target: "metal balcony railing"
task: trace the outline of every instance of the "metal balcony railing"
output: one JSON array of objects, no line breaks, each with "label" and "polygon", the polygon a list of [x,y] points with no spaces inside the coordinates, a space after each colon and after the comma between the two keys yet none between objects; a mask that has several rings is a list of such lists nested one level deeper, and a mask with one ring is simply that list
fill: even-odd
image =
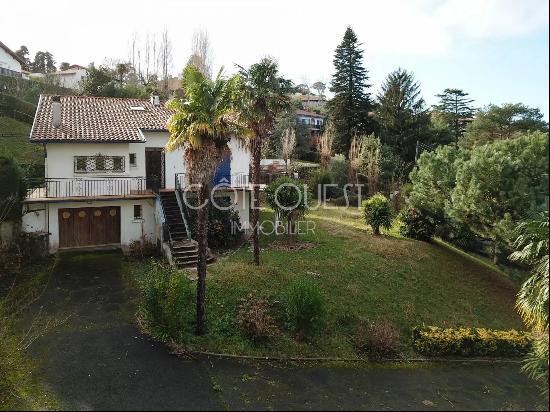
[{"label": "metal balcony railing", "polygon": [[98,177],[96,178],[58,178],[32,179],[27,182],[27,199],[57,198],[72,197],[87,197],[110,196],[126,197],[136,195],[152,194],[152,192],[147,186],[145,177]]},{"label": "metal balcony railing", "polygon": [[[244,173],[240,173],[236,174],[232,174],[227,178],[223,178],[216,182],[211,183],[213,187],[216,186],[219,188],[225,186],[233,188],[245,188],[249,186],[250,182],[249,175]],[[198,187],[190,185],[185,173],[176,173],[175,178],[175,184],[177,190],[196,190]]]}]

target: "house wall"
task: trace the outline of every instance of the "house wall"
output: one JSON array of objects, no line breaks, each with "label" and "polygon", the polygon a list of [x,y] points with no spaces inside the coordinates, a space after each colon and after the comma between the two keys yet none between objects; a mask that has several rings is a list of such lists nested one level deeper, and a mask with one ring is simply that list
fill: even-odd
[{"label": "house wall", "polygon": [[6,69],[21,73],[22,69],[21,64],[9,54],[2,48],[0,48],[0,67]]},{"label": "house wall", "polygon": [[[152,242],[156,242],[158,234],[157,228],[161,224],[156,222],[155,203],[155,199],[126,199],[128,200],[81,202],[69,202],[51,203],[47,204],[49,219],[49,249],[50,253],[55,253],[59,247],[59,233],[58,210],[64,208],[100,207],[115,206],[120,206],[121,212],[121,246],[123,250],[127,250],[132,241],[137,241],[141,240],[143,236]],[[142,205],[142,209],[143,219],[135,220],[133,207],[138,204]]]},{"label": "house wall", "polygon": [[249,190],[241,189],[237,189],[227,192],[232,201],[234,205],[234,209],[239,213],[239,217],[242,228],[246,229],[250,229],[250,197],[251,193]]},{"label": "house wall", "polygon": [[[129,165],[129,156],[128,143],[76,143],[51,143],[47,144],[47,152],[45,176],[51,178],[93,177],[116,176],[138,176],[130,174]],[[75,173],[74,168],[74,156],[92,156],[97,154],[117,156],[125,156],[125,173],[108,173],[102,172],[81,174],[83,173]],[[139,176],[146,176],[144,174]]]},{"label": "house wall", "polygon": [[69,73],[65,73],[61,72],[55,73],[56,76],[59,81],[59,85],[66,88],[78,89],[82,80],[87,76],[87,70],[82,69],[75,71],[68,69],[72,71]]},{"label": "house wall", "polygon": [[[142,131],[146,139],[145,144],[130,144],[130,152],[137,154],[137,167],[133,168],[137,176],[145,176],[145,148],[164,148],[168,142],[169,138],[169,132],[158,132]],[[182,148],[174,151],[165,153],[165,188],[175,188],[175,177],[176,173],[185,173],[184,156],[184,152]]]},{"label": "house wall", "polygon": [[47,204],[41,203],[30,203],[25,206],[24,211],[22,218],[22,224],[21,228],[23,232],[29,233],[38,232],[47,232],[47,223],[46,219],[47,215]]}]

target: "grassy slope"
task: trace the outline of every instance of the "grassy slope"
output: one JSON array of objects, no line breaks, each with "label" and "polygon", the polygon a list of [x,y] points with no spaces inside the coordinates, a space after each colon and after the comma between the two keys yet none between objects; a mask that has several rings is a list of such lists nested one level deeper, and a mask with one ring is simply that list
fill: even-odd
[{"label": "grassy slope", "polygon": [[[209,350],[239,353],[251,353],[297,355],[327,355],[354,356],[354,350],[349,338],[358,319],[389,319],[402,331],[404,344],[408,341],[412,327],[423,324],[442,326],[477,326],[503,329],[523,327],[514,309],[516,288],[510,281],[488,267],[443,246],[388,236],[373,237],[366,229],[357,210],[338,209],[313,212],[311,216],[317,224],[316,233],[307,236],[305,240],[316,242],[319,246],[310,250],[290,252],[270,250],[269,245],[273,237],[263,240],[262,265],[259,269],[251,265],[251,253],[244,247],[228,258],[210,266],[207,296],[210,333],[204,338],[189,337],[193,343]],[[318,276],[318,283],[327,298],[329,309],[329,319],[326,333],[315,341],[315,345],[299,344],[286,334],[277,339],[270,348],[255,348],[239,335],[235,322],[240,299],[250,293],[268,298],[272,302],[277,302],[289,281],[302,276]]]},{"label": "grassy slope", "polygon": [[[6,155],[15,157],[18,162],[22,164],[39,164],[43,163],[43,158],[42,149],[40,145],[28,143],[31,126],[25,123],[6,117],[0,116],[0,156]],[[17,136],[12,136],[13,133]]]}]

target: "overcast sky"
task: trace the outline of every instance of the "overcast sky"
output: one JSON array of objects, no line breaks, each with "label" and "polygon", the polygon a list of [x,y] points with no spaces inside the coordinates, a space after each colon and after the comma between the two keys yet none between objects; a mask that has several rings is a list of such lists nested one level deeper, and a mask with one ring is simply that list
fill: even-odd
[{"label": "overcast sky", "polygon": [[186,1],[162,0],[56,1],[27,0],[23,1],[3,1],[0,7],[0,40],[14,50],[23,44],[29,48],[32,57],[38,49],[52,52],[57,62],[66,61],[83,65],[93,62],[99,64],[107,58],[124,60],[129,55],[128,44],[134,33],[144,38],[147,33],[160,33],[167,28],[173,44],[173,73],[180,73],[189,56],[192,33],[198,29],[207,30],[213,47],[215,67],[225,66],[228,71],[234,71],[234,63],[249,65],[265,55],[271,55],[279,61],[282,73],[298,82],[330,81],[334,49],[342,39],[346,26],[351,25],[365,48],[365,65],[369,70],[374,93],[389,72],[400,67],[413,71],[422,87],[423,94],[428,103],[436,103],[434,95],[447,87],[461,88],[470,93],[479,107],[489,103],[520,102],[541,108],[548,120],[549,81],[548,0],[469,0],[361,1],[243,0],[239,1],[221,0]]}]

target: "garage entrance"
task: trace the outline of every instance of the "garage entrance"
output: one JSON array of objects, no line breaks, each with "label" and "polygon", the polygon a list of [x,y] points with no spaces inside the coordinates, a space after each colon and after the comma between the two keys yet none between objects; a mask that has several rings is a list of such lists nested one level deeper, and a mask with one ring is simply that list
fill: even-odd
[{"label": "garage entrance", "polygon": [[120,206],[111,206],[109,207],[64,208],[58,210],[59,236],[60,248],[66,248],[88,246],[94,246],[120,244],[121,240],[120,231]]}]

